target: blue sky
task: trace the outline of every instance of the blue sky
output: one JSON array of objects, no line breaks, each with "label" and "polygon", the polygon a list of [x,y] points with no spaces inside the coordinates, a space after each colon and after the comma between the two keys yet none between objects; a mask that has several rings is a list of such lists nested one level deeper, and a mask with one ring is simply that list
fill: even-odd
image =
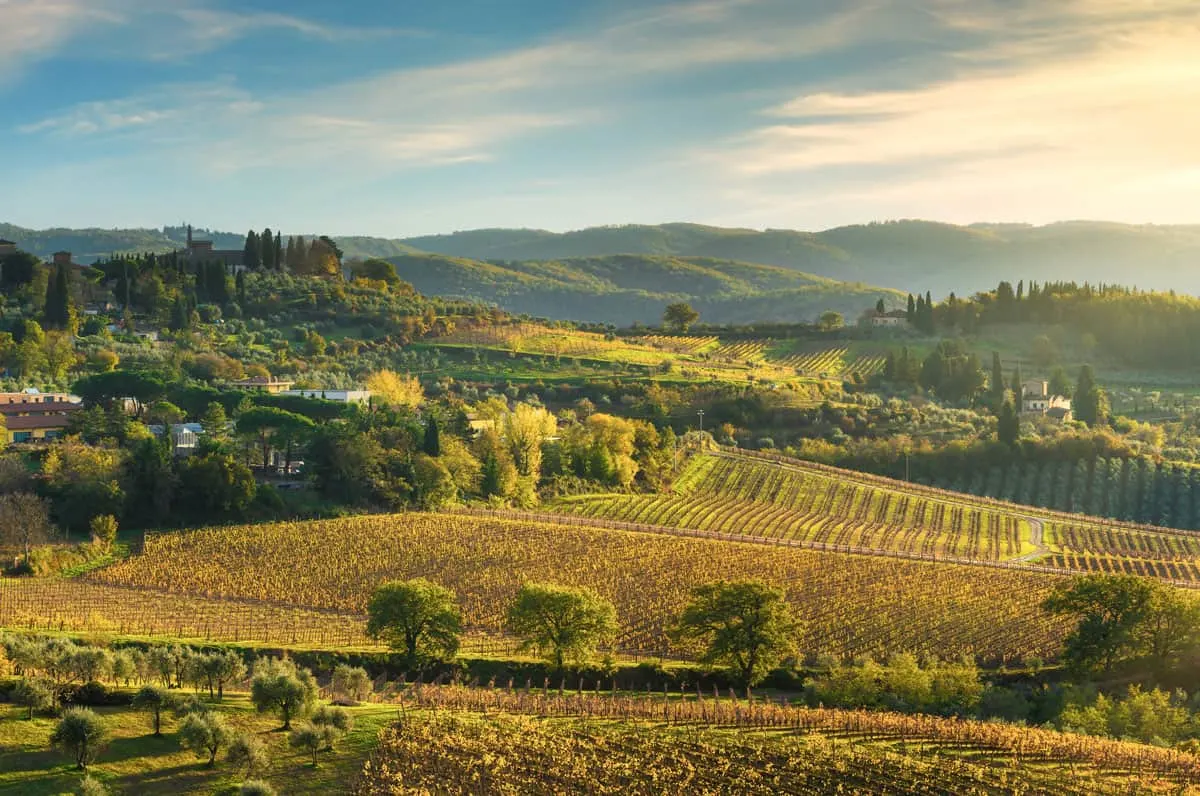
[{"label": "blue sky", "polygon": [[1044,222],[1078,218],[1160,223],[1200,222],[1200,3],[1191,0],[602,0],[343,0],[258,0],[0,0],[0,220],[28,226],[155,226],[183,221],[230,230],[258,228],[401,236],[492,226],[571,229],[600,224],[688,221],[734,226],[812,229],[890,218]]}]

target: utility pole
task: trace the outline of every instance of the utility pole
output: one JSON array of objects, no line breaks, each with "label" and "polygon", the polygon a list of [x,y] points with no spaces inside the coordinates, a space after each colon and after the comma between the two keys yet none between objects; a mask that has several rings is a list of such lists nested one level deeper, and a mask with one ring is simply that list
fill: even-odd
[{"label": "utility pole", "polygon": [[699,430],[702,434],[703,430],[703,417],[705,413],[704,410],[698,410],[697,415],[698,413],[699,419]]},{"label": "utility pole", "polygon": [[906,449],[905,454],[905,480],[906,482],[910,481],[909,472],[909,453]]}]

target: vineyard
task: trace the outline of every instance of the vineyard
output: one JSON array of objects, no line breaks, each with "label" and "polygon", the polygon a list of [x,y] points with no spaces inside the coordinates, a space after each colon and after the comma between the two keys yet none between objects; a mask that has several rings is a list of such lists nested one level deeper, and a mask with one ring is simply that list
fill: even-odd
[{"label": "vineyard", "polygon": [[1200,469],[1179,463],[1164,462],[1157,464],[1145,459],[1113,459],[1099,458],[1093,461],[1034,461],[1008,467],[964,468],[953,474],[941,474],[932,480],[939,486],[963,492],[1061,511],[1076,512],[1134,523],[1158,525],[1181,529],[1200,530]]},{"label": "vineyard", "polygon": [[874,549],[995,561],[1009,559],[1035,552],[1028,520],[987,507],[924,496],[838,478],[822,472],[778,467],[766,462],[715,456],[701,456],[693,458],[675,484],[675,495],[605,495],[568,498],[556,504],[556,509],[585,516],[633,522]]},{"label": "vineyard", "polygon": [[869,377],[883,369],[887,356],[881,351],[854,353],[844,345],[817,343],[797,348],[771,338],[723,340],[715,336],[659,334],[611,338],[602,334],[530,323],[519,323],[502,326],[464,327],[438,338],[436,345],[443,346],[502,349],[525,354],[576,357],[598,360],[627,362],[650,366],[677,359],[680,364],[708,371],[732,371],[743,374],[749,368],[765,378],[784,379],[797,375],[830,378]]},{"label": "vineyard", "polygon": [[695,456],[676,480],[673,495],[602,494],[565,498],[553,505],[556,511],[591,518],[796,541],[819,546],[835,546],[950,559],[999,562],[1012,560],[1073,571],[1136,574],[1161,578],[1183,585],[1200,585],[1200,538],[1190,532],[1150,527],[1122,526],[1094,518],[1026,509],[1000,502],[792,460],[737,454]]},{"label": "vineyard", "polygon": [[668,351],[679,354],[697,354],[718,344],[718,338],[714,336],[660,335],[647,335],[628,339],[633,342],[648,346],[651,348]]},{"label": "vineyard", "polygon": [[982,569],[689,538],[456,515],[412,514],[222,528],[148,537],[144,553],[75,581],[59,581],[52,589],[33,581],[12,582],[4,588],[0,624],[10,624],[15,616],[53,616],[65,628],[107,627],[134,634],[289,639],[317,644],[340,628],[339,643],[358,644],[357,625],[371,590],[387,579],[423,576],[455,589],[471,632],[492,638],[501,634],[507,605],[523,581],[538,580],[591,588],[615,602],[623,629],[617,645],[622,651],[688,657],[696,651],[677,646],[667,632],[695,585],[725,578],[760,578],[784,587],[804,622],[797,642],[805,653],[849,656],[906,650],[943,656],[974,655],[987,662],[1056,654],[1067,623],[1042,614],[1037,605],[1055,582],[1054,576],[1017,571]]},{"label": "vineyard", "polygon": [[743,793],[951,793],[955,794],[1176,792],[1200,781],[1200,758],[1167,749],[1002,724],[873,712],[798,708],[734,694],[706,693],[632,697],[597,690],[561,695],[509,684],[507,688],[413,687],[403,694],[406,705],[434,713],[415,713],[384,731],[379,752],[366,764],[357,793],[367,796],[428,788],[490,793],[558,793],[585,790],[591,793],[722,793],[735,781]]}]

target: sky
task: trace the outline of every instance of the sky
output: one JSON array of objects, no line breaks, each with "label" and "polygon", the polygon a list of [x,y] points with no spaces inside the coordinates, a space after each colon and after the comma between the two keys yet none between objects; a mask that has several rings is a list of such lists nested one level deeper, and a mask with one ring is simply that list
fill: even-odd
[{"label": "sky", "polygon": [[485,227],[529,227],[564,230],[607,224],[683,221],[738,227],[816,229],[877,220],[923,218],[955,223],[1095,219],[1141,223],[1196,223],[1200,208],[1200,1],[1183,0],[442,0],[0,0],[0,220],[31,227],[156,227],[183,222],[225,230],[271,228],[399,237]]}]

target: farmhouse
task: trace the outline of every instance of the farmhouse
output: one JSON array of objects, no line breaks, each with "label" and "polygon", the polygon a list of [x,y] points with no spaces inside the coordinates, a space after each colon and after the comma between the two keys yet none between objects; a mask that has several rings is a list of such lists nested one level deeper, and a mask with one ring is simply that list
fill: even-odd
[{"label": "farmhouse", "polygon": [[1022,413],[1030,415],[1037,415],[1048,416],[1065,422],[1071,419],[1071,403],[1069,398],[1059,395],[1051,395],[1047,381],[1041,380],[1029,380],[1022,383]]},{"label": "farmhouse", "polygon": [[880,313],[874,310],[870,316],[870,322],[873,327],[878,328],[901,328],[907,325],[908,321],[907,316],[907,312],[903,310],[893,310],[895,311]]},{"label": "farmhouse", "polygon": [[0,257],[4,257],[13,254],[17,253],[17,243],[4,239],[0,239]]}]

